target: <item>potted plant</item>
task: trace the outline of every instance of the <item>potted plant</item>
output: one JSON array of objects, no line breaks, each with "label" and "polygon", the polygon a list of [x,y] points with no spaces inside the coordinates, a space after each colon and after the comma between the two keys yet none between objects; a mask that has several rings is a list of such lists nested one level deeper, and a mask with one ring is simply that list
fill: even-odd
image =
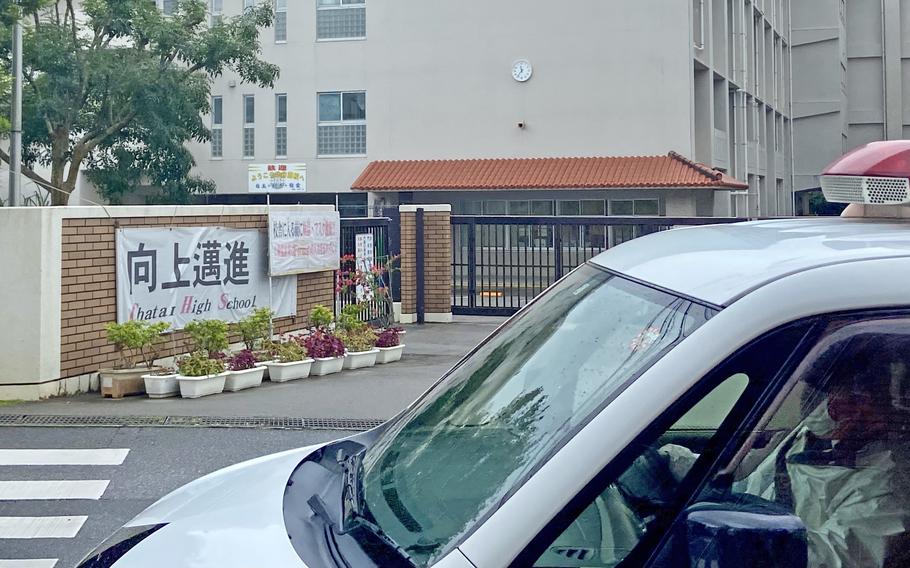
[{"label": "potted plant", "polygon": [[194,351],[198,351],[205,352],[208,358],[224,357],[224,352],[229,346],[228,334],[229,328],[227,323],[223,321],[214,319],[212,320],[199,320],[188,323],[183,330],[190,336],[195,345]]},{"label": "potted plant", "polygon": [[345,345],[336,335],[324,330],[317,330],[301,340],[309,356],[315,360],[310,373],[315,376],[322,376],[338,372],[342,370],[344,362]]},{"label": "potted plant", "polygon": [[373,330],[366,326],[354,330],[341,332],[339,336],[345,346],[346,350],[343,367],[345,369],[355,369],[373,366],[376,362],[379,351],[376,347],[377,335]]},{"label": "potted plant", "polygon": [[309,358],[305,348],[296,341],[289,341],[277,345],[275,352],[276,360],[265,363],[268,368],[270,380],[274,382],[285,382],[309,376],[314,360]]},{"label": "potted plant", "polygon": [[173,397],[179,395],[179,385],[177,379],[178,373],[176,369],[172,367],[161,367],[142,376],[144,382],[145,390],[149,398],[158,399]]},{"label": "potted plant", "polygon": [[384,364],[394,362],[400,360],[405,345],[400,343],[400,330],[397,328],[389,328],[380,332],[376,342],[376,346],[379,351],[376,361],[377,364]]},{"label": "potted plant", "polygon": [[246,349],[252,352],[256,352],[262,345],[271,340],[271,323],[274,313],[268,308],[264,307],[254,311],[248,316],[237,322],[236,326],[237,330]]},{"label": "potted plant", "polygon": [[309,319],[311,327],[317,330],[328,330],[331,326],[334,320],[334,314],[330,309],[322,305],[317,305],[310,311]]},{"label": "potted plant", "polygon": [[199,350],[194,352],[178,361],[179,374],[177,378],[181,396],[185,398],[195,398],[220,393],[224,390],[227,374],[223,361],[215,359],[209,357],[207,352]]},{"label": "potted plant", "polygon": [[235,392],[246,389],[260,386],[262,382],[266,368],[256,365],[256,358],[253,352],[248,349],[244,349],[230,358],[228,362],[228,374],[225,380],[224,390],[231,392]]},{"label": "potted plant", "polygon": [[115,345],[119,358],[113,369],[99,369],[102,396],[109,396],[121,399],[124,395],[145,393],[143,375],[155,370],[154,363],[157,358],[161,340],[161,334],[168,330],[170,326],[164,322],[151,323],[143,321],[132,320],[121,324],[112,323],[106,326],[107,339]]}]

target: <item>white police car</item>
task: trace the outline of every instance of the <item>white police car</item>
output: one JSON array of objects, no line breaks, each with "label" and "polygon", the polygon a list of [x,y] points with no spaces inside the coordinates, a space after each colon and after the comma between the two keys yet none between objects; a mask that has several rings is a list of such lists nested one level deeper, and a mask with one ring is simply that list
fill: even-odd
[{"label": "white police car", "polygon": [[[410,407],[380,428],[340,441],[261,458],[208,475],[161,499],[83,561],[81,568],[247,568],[397,566],[483,568],[516,566],[579,567],[628,566],[798,567],[903,566],[910,564],[910,226],[900,220],[807,218],[685,229],[646,236],[607,252],[568,275],[491,336]],[[883,204],[910,203],[910,142],[865,147],[831,167],[822,184],[833,200]]]}]

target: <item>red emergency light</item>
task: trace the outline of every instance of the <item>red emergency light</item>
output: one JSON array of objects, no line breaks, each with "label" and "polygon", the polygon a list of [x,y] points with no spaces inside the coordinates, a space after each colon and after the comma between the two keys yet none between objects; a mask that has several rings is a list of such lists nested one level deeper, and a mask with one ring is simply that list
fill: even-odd
[{"label": "red emergency light", "polygon": [[830,202],[881,205],[897,205],[910,203],[910,139],[896,141],[874,142],[860,147],[846,154],[827,167],[821,175],[821,186],[826,199]]}]

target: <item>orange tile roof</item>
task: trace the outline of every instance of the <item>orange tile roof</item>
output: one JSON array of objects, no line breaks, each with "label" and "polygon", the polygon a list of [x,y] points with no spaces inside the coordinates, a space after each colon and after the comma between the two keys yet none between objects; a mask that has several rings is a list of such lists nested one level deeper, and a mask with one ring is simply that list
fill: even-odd
[{"label": "orange tile roof", "polygon": [[374,191],[474,190],[653,188],[682,188],[747,189],[747,185],[716,170],[690,160],[674,152],[665,156],[490,159],[391,161],[371,162],[351,187],[355,190]]}]

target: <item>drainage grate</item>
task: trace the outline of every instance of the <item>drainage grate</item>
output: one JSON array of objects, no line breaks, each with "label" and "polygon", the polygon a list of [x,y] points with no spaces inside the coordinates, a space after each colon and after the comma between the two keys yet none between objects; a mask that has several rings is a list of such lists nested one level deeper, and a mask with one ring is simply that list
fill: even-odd
[{"label": "drainage grate", "polygon": [[293,418],[287,417],[202,417],[180,416],[85,416],[0,414],[0,426],[62,426],[85,427],[191,427],[308,430],[336,430],[365,431],[381,425],[384,421],[376,419]]}]

